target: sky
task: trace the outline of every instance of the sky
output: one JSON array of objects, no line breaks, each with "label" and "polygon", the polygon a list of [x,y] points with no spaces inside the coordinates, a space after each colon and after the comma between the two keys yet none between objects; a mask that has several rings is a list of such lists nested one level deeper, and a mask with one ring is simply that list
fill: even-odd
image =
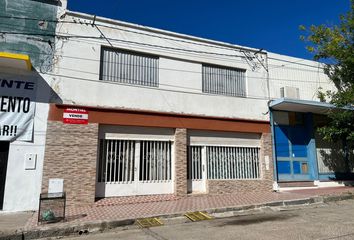
[{"label": "sky", "polygon": [[350,0],[219,0],[215,1],[207,0],[134,0],[68,0],[68,6],[69,10],[82,12],[142,25],[200,37],[249,47],[264,49],[268,51],[301,58],[312,59],[312,55],[305,50],[306,44],[299,39],[302,33],[299,29],[299,25],[338,24],[340,15],[348,11],[350,6]]}]

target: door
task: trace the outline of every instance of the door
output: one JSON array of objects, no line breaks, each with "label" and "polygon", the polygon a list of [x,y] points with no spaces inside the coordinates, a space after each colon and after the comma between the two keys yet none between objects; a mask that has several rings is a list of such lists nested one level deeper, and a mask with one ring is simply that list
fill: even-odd
[{"label": "door", "polygon": [[9,142],[4,141],[0,141],[0,210],[4,209],[3,208],[4,195],[6,178],[7,164],[8,160],[9,146]]},{"label": "door", "polygon": [[311,138],[309,133],[307,129],[303,125],[291,126],[285,126],[279,125],[275,127],[275,144],[277,164],[277,169],[278,177],[279,181],[308,181],[313,180],[313,176],[311,174],[313,166],[309,160],[308,151],[308,147],[310,143]]},{"label": "door", "polygon": [[127,196],[157,194],[173,194],[172,168],[172,143],[169,141],[147,141],[125,140],[111,139],[113,140],[102,139],[100,142],[100,154],[98,164],[98,180],[96,186],[96,197]]},{"label": "door", "polygon": [[188,192],[191,193],[206,193],[206,180],[207,176],[206,171],[206,148],[201,146],[191,146],[189,147],[188,158],[188,162],[187,166],[188,172],[187,177],[188,175]]}]

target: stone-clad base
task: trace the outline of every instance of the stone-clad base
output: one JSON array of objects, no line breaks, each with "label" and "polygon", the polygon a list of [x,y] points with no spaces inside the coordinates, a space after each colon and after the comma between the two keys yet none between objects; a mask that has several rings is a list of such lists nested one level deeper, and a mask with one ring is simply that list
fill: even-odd
[{"label": "stone-clad base", "polygon": [[272,191],[272,182],[267,181],[263,180],[208,180],[208,193],[211,194],[229,194],[233,193],[252,192],[257,192]]},{"label": "stone-clad base", "polygon": [[94,203],[95,197],[96,168],[98,136],[98,124],[79,125],[63,124],[62,122],[54,121],[48,121],[46,141],[45,156],[43,171],[42,186],[42,192],[48,192],[48,180],[51,178],[60,178],[64,179],[64,190],[67,195],[67,205],[86,204]]},{"label": "stone-clad base", "polygon": [[[273,172],[272,149],[272,142],[270,133],[263,133],[261,138],[260,161],[260,179],[254,180],[208,180],[207,185],[209,194],[225,194],[243,192],[257,192],[272,191],[273,185]],[[268,162],[265,161],[267,156]]]},{"label": "stone-clad base", "polygon": [[[76,125],[64,124],[59,121],[48,121],[44,166],[43,171],[42,192],[48,191],[48,180],[51,178],[60,178],[64,179],[64,190],[67,194],[67,201],[68,205],[82,205],[94,203],[95,196],[96,175],[99,123],[91,123],[87,125]],[[271,134],[267,133],[263,133],[261,138],[260,159],[260,179],[254,180],[209,180],[207,186],[208,194],[223,194],[243,192],[257,192],[272,191],[273,177],[272,147],[271,142]],[[174,159],[175,163],[174,168],[175,179],[174,194],[178,196],[182,196],[187,194],[187,166],[188,130],[184,128],[175,128],[174,155]],[[264,160],[269,158],[269,161]]]}]

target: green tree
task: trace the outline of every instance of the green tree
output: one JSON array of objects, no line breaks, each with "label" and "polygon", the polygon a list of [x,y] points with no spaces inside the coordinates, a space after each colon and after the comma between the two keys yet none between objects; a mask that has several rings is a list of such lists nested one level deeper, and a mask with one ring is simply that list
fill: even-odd
[{"label": "green tree", "polygon": [[[307,50],[314,54],[314,60],[320,61],[324,63],[324,71],[336,87],[336,91],[327,91],[325,92],[319,91],[318,95],[321,100],[329,102],[336,106],[336,108],[331,109],[328,115],[329,121],[327,125],[318,130],[325,140],[336,142],[341,141],[345,157],[348,161],[353,151],[354,141],[354,51],[354,0],[350,0],[350,10],[345,14],[340,16],[340,23],[337,25],[330,25],[324,24],[317,26],[313,25],[309,27],[300,26],[300,29],[304,31],[305,35],[300,37],[308,44]],[[349,171],[349,164],[347,169]]]}]

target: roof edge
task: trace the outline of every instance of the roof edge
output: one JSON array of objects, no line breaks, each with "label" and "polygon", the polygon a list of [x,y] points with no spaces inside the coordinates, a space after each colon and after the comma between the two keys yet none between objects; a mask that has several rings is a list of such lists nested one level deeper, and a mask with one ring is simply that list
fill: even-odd
[{"label": "roof edge", "polygon": [[282,103],[292,103],[305,105],[321,107],[331,108],[335,108],[336,107],[332,104],[326,102],[322,102],[307,100],[294,99],[284,98],[278,98],[280,99],[276,99],[269,102],[269,107],[271,108]]},{"label": "roof edge", "polygon": [[95,19],[95,21],[99,21],[105,23],[116,25],[121,25],[119,26],[134,28],[134,29],[147,31],[158,34],[164,34],[173,37],[177,37],[182,38],[193,41],[196,41],[208,44],[215,45],[237,49],[242,50],[261,53],[268,54],[267,50],[241,46],[234,44],[204,38],[170,31],[146,26],[122,21],[109,18],[102,17],[75,11],[66,10],[66,15],[76,17],[80,17],[85,18],[91,20]]}]

